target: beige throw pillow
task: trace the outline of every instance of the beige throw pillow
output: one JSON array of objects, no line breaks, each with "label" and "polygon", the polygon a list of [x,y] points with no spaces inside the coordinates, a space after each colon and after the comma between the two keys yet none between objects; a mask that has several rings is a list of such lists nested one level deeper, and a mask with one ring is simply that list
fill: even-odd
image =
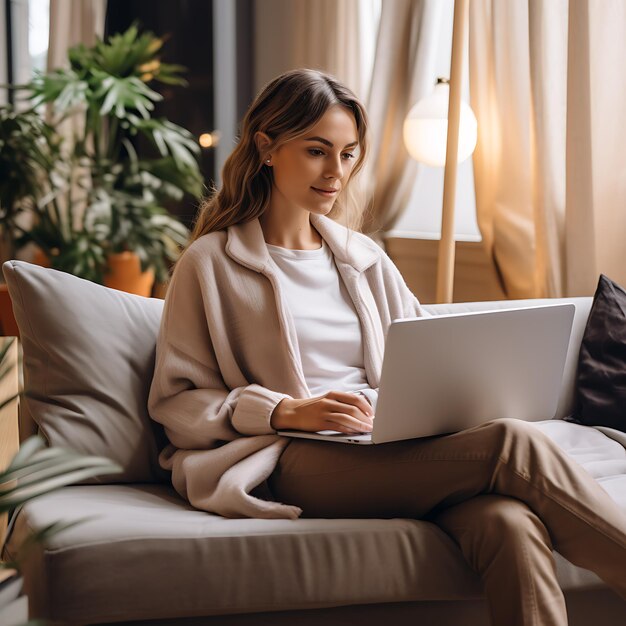
[{"label": "beige throw pillow", "polygon": [[123,466],[123,474],[99,477],[93,482],[161,482],[169,478],[157,464],[158,451],[166,441],[161,426],[150,420],[147,409],[147,398],[153,372],[156,340],[163,304],[161,300],[140,297],[104,287],[62,272],[19,261],[7,261],[3,267],[23,345],[25,394],[21,402],[22,420],[32,419],[51,445],[66,447],[84,453],[108,457]]}]

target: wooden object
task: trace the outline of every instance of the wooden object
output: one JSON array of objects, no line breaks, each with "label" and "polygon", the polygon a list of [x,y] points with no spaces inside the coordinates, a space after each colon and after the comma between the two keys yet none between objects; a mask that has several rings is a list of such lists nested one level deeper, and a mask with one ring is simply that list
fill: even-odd
[{"label": "wooden object", "polygon": [[468,26],[468,20],[469,0],[455,0],[454,12],[453,33],[451,61],[446,160],[444,175],[444,183],[441,239],[439,245],[437,272],[437,303],[452,303],[453,293],[454,271],[455,258],[454,221],[456,194],[457,164],[462,84],[463,59]]},{"label": "wooden object", "polygon": [[[482,242],[466,241],[456,241],[456,270],[454,274],[454,302],[505,300],[507,297],[501,286],[499,276],[492,260],[486,252]],[[387,252],[400,271],[409,288],[423,304],[431,304],[437,302],[435,277],[438,258],[439,240],[402,237],[391,237],[384,240]]]},{"label": "wooden object", "polygon": [[[18,398],[15,399],[0,410],[0,471],[7,468],[19,448],[18,407]],[[0,403],[5,399],[15,396],[19,391],[18,362],[18,340],[14,337],[1,337],[2,341],[13,341],[6,355],[3,368],[8,366],[8,373],[0,381]],[[3,514],[0,518],[0,542],[3,542],[7,527],[7,515]]]}]

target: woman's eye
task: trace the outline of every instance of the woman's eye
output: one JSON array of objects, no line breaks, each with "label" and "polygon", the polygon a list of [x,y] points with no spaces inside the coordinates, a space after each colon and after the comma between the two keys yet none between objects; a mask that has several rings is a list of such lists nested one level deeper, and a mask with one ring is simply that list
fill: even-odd
[{"label": "woman's eye", "polygon": [[[322,156],[325,154],[324,151],[316,148],[312,148],[314,149],[309,149],[308,152],[313,156]],[[347,161],[355,158],[355,155],[352,153],[343,153],[342,158]]]}]

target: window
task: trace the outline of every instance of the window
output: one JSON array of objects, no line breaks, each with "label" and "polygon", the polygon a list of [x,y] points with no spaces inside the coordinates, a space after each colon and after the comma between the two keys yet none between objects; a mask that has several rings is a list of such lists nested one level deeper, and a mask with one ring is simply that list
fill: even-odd
[{"label": "window", "polygon": [[28,0],[28,47],[31,70],[31,74],[36,69],[42,71],[46,70],[48,48],[49,36],[49,0]]},{"label": "window", "polygon": [[[6,84],[9,80],[8,71],[9,57],[9,44],[7,22],[6,1],[0,0],[0,84]],[[0,88],[0,105],[6,104],[8,101],[8,91],[4,88]]]},{"label": "window", "polygon": [[[49,32],[49,0],[3,0],[0,15],[0,25],[3,31],[0,37],[0,44],[6,54],[2,54],[2,58],[6,59],[6,63],[0,70],[1,82],[10,82],[14,84],[22,84],[28,82],[32,77],[35,69],[46,70]],[[13,99],[19,109],[28,106],[17,101],[3,90],[2,102]]]},{"label": "window", "polygon": [[382,7],[382,0],[360,0],[359,22],[361,47],[360,53],[362,62],[361,66],[363,93],[363,99],[368,92],[372,77],[378,29]]}]

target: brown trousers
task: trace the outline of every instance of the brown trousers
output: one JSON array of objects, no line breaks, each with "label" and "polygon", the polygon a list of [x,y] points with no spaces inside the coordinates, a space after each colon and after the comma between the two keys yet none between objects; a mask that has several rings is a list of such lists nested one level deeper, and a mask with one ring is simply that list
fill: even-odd
[{"label": "brown trousers", "polygon": [[626,516],[593,478],[534,426],[518,420],[501,419],[452,435],[366,446],[300,439],[290,441],[268,483],[277,500],[300,506],[307,517],[344,518],[422,518],[427,516],[452,537],[473,569],[481,575],[494,626],[567,625],[564,597],[556,579],[553,547],[572,563],[594,571],[626,600]]}]

